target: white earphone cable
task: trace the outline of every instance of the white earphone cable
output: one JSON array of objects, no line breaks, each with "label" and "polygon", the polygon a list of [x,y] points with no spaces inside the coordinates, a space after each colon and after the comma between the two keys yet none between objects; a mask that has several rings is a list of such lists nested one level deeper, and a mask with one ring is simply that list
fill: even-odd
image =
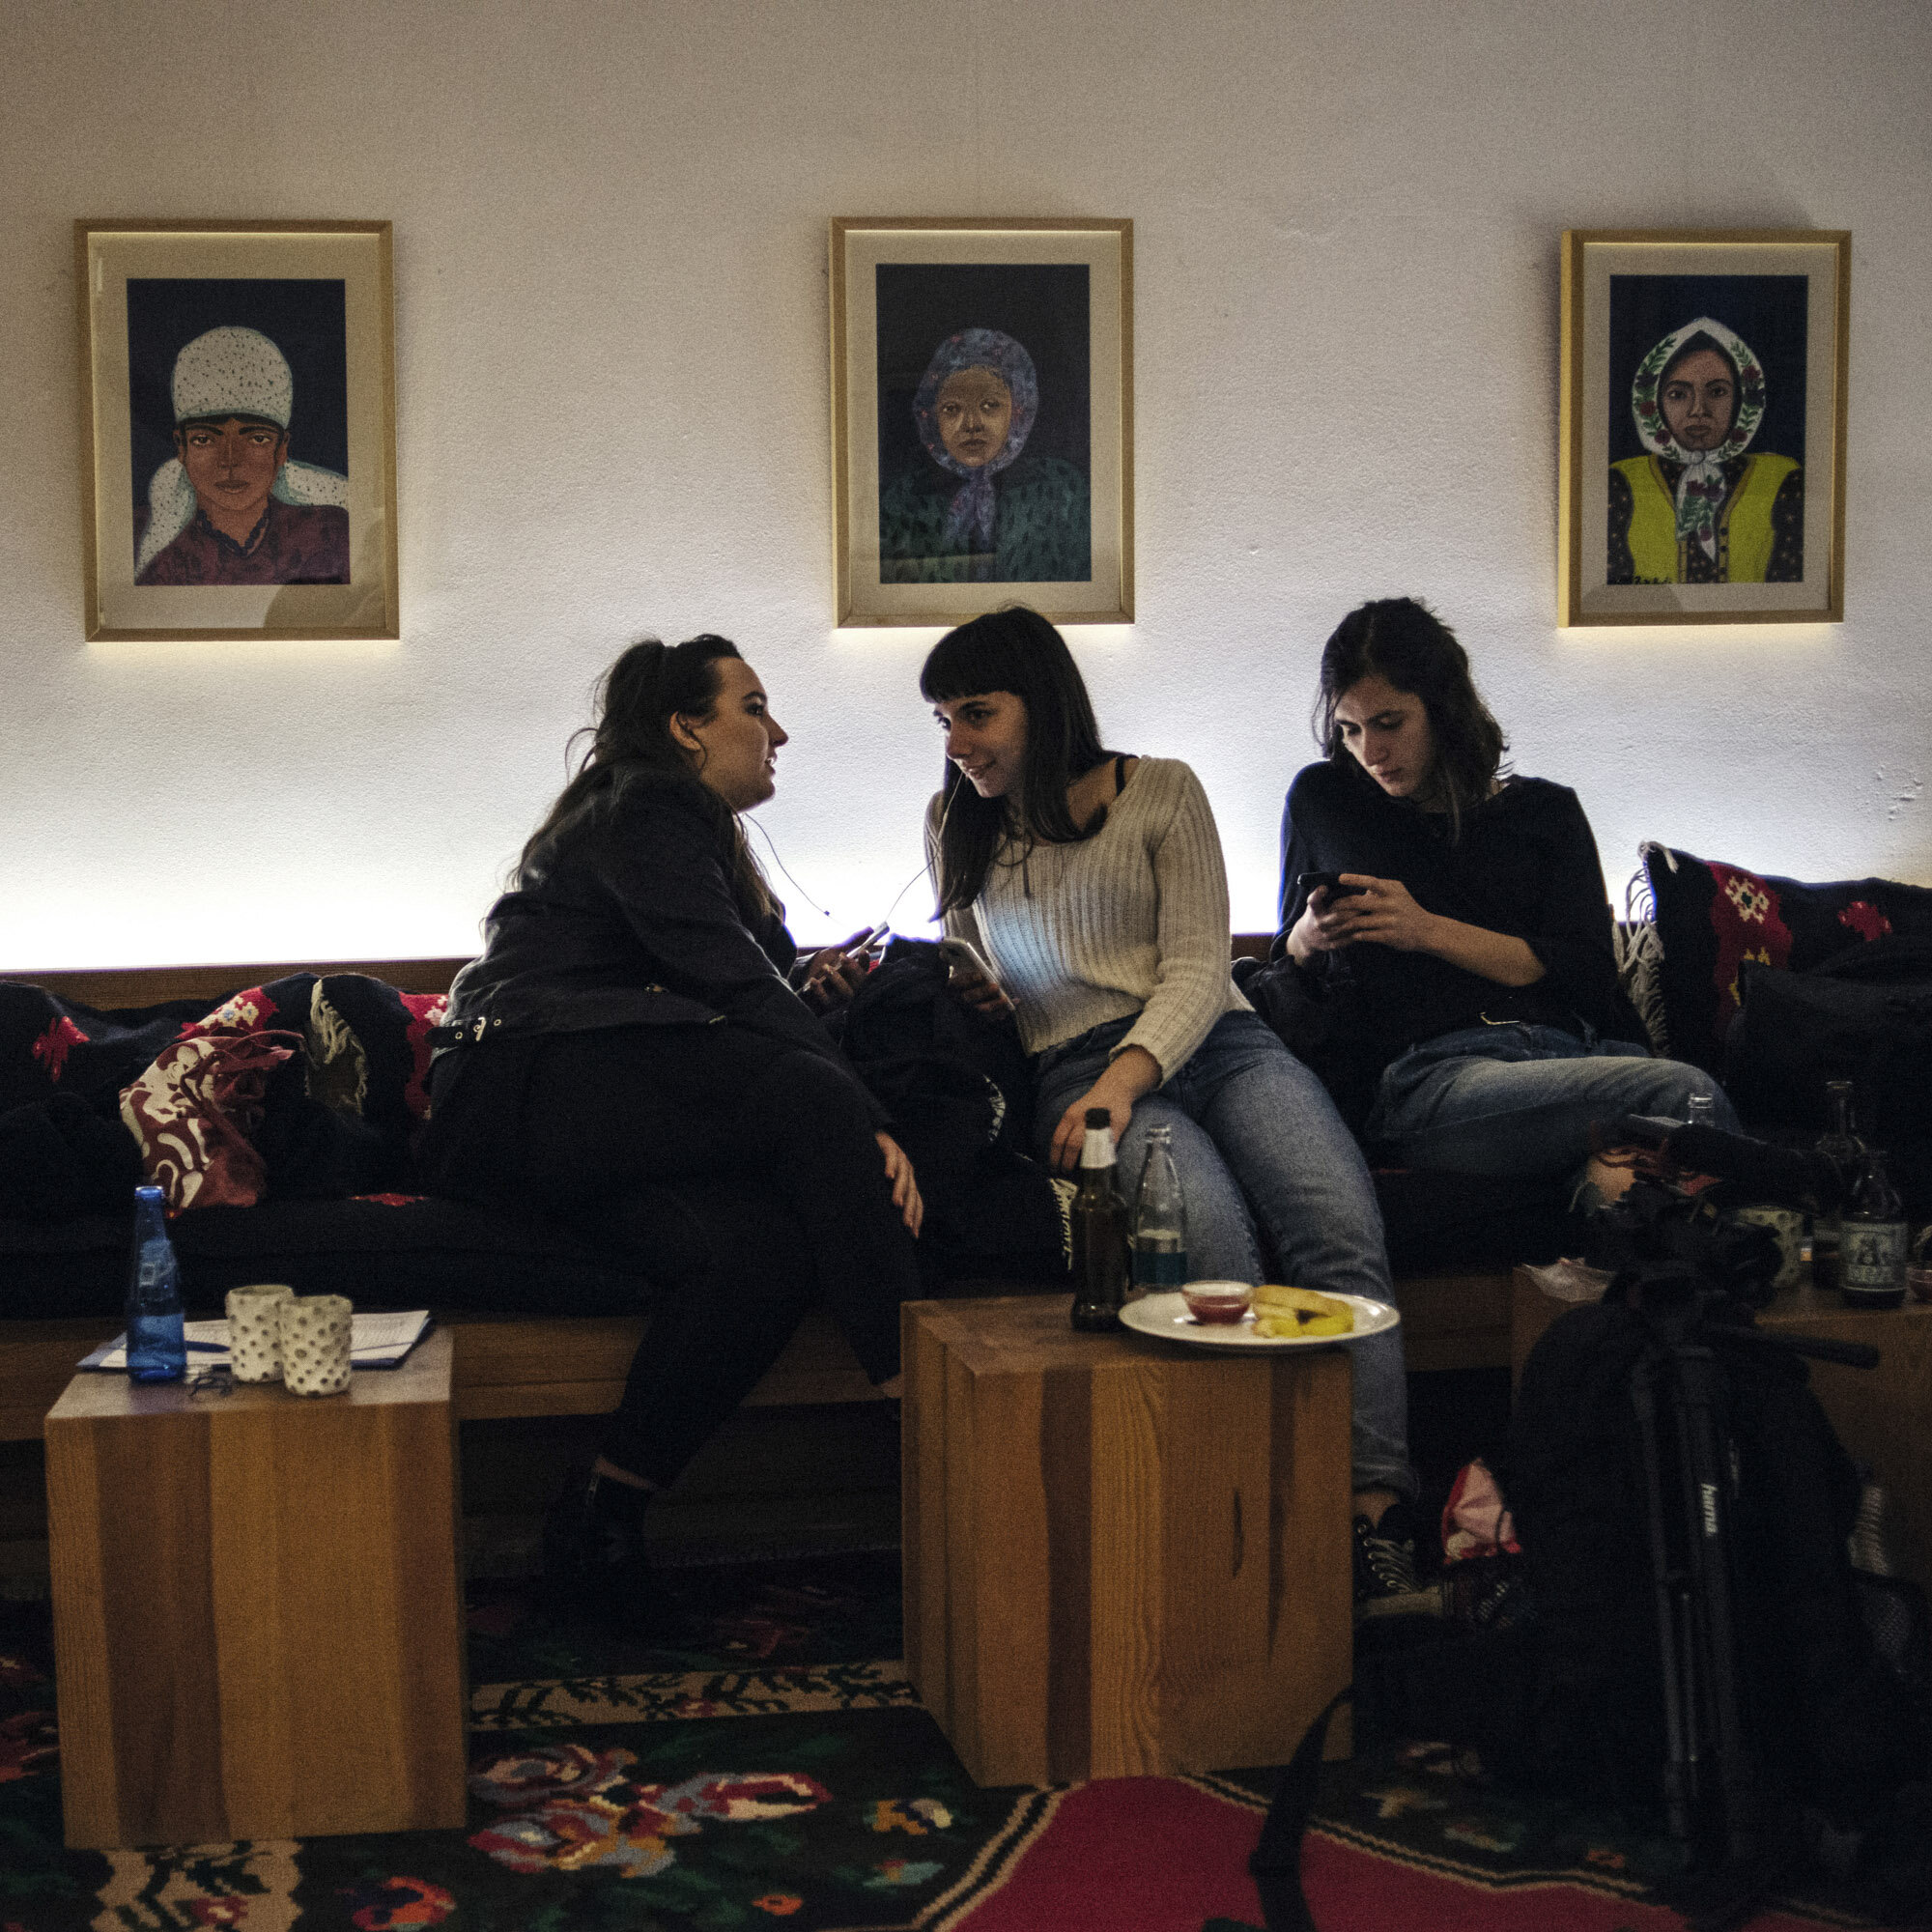
[{"label": "white earphone cable", "polygon": [[[758,820],[751,819],[751,823],[764,840],[778,868],[808,905],[822,918],[831,918],[829,911],[818,903],[786,867],[770,834]],[[929,870],[923,863],[900,889],[887,908],[882,923],[888,923],[906,895]],[[942,837],[958,788],[955,784],[946,795],[939,823],[935,831],[935,838]]]}]

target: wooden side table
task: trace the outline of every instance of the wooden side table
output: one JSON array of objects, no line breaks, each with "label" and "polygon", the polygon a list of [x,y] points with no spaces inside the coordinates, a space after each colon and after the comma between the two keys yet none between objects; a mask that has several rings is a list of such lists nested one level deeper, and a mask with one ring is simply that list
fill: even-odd
[{"label": "wooden side table", "polygon": [[303,1399],[268,1384],[215,1398],[90,1371],[75,1377],[44,1421],[66,1843],[90,1848],[460,1827],[465,1819],[466,1704],[449,1336],[432,1332],[397,1370],[358,1372],[343,1396]]},{"label": "wooden side table", "polygon": [[[1881,1364],[1870,1372],[1820,1361],[1806,1361],[1811,1385],[1849,1454],[1871,1468],[1889,1498],[1888,1532],[1900,1572],[1932,1591],[1932,1473],[1927,1473],[1926,1447],[1932,1440],[1932,1305],[1911,1301],[1894,1310],[1850,1309],[1837,1294],[1804,1286],[1781,1292],[1756,1319],[1765,1330],[1867,1344],[1880,1350]],[[1513,1284],[1512,1362],[1518,1379],[1532,1344],[1568,1306],[1546,1295],[1527,1269],[1518,1268]]]},{"label": "wooden side table", "polygon": [[1296,1747],[1310,1721],[1350,1681],[1352,1658],[1350,1364],[1346,1349],[1296,1349],[1242,1356],[1069,1330],[1065,1295],[907,1304],[902,1313],[906,1373],[903,1536],[906,1660],[909,1677],[977,1782],[994,1786],[1277,1763]]}]

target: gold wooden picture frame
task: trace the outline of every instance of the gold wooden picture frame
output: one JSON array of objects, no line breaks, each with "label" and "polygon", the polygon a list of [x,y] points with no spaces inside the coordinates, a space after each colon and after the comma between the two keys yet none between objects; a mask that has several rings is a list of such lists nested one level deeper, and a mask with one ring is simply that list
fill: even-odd
[{"label": "gold wooden picture frame", "polygon": [[1843,618],[1850,241],[1848,231],[1717,230],[1571,230],[1562,241],[1559,459],[1558,623],[1564,627],[1837,622]]},{"label": "gold wooden picture frame", "polygon": [[1133,619],[1132,221],[1124,219],[834,218],[830,225],[836,621],[841,626],[945,626],[1021,601],[1061,624],[1120,624]]},{"label": "gold wooden picture frame", "polygon": [[392,237],[388,221],[181,221],[145,218],[74,222],[82,414],[85,636],[91,640],[398,638]]}]

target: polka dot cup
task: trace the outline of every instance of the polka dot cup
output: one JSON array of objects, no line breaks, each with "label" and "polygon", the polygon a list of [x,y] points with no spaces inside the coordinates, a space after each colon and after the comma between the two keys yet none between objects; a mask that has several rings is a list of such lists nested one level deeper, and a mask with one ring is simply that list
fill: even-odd
[{"label": "polka dot cup", "polygon": [[293,1298],[293,1289],[285,1285],[254,1285],[228,1291],[225,1303],[233,1376],[238,1382],[258,1383],[280,1381],[283,1378],[281,1343],[281,1306]]},{"label": "polka dot cup", "polygon": [[280,1324],[284,1384],[291,1392],[302,1395],[331,1395],[347,1389],[351,1379],[352,1304],[349,1298],[330,1294],[293,1298],[280,1308]]}]

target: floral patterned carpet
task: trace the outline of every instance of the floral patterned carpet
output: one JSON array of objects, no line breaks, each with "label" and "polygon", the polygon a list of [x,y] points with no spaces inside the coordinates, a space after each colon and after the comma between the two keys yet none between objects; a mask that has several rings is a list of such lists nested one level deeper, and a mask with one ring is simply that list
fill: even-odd
[{"label": "floral patterned carpet", "polygon": [[525,1585],[481,1584],[470,1592],[471,1804],[465,1830],[103,1853],[64,1850],[45,1607],[0,1606],[0,1932],[130,1932],[136,1928],[384,1928],[449,1924],[454,1932],[647,1932],[663,1927],[932,1932],[1118,1932],[1125,1926],[1240,1932],[1263,1923],[1247,1863],[1266,1804],[1267,1779],[1117,1779],[1065,1789],[977,1790],[912,1692],[898,1662],[897,1562],[889,1556],[847,1556],[684,1575],[703,1647],[682,1652],[644,1649],[545,1616]]},{"label": "floral patterned carpet", "polygon": [[[471,1808],[464,1830],[103,1853],[64,1850],[45,1605],[0,1605],[0,1932],[146,1932],[148,1928],[246,1927],[248,1932],[449,1925],[452,1932],[641,1932],[781,1926],[815,1932],[1257,1932],[1265,1918],[1250,1867],[1277,1773],[1107,1780],[1062,1788],[978,1790],[914,1696],[900,1667],[896,1560],[865,1554],[683,1574],[700,1648],[652,1651],[546,1617],[526,1585],[488,1582],[471,1588]],[[1440,1747],[1407,1746],[1322,1769],[1295,1881],[1268,1889],[1277,1932],[1662,1932],[1684,1921],[1643,1896],[1661,1852],[1617,1821],[1494,1790]],[[1755,1932],[1867,1923],[1819,1901],[1782,1902],[1749,1921]]]}]

